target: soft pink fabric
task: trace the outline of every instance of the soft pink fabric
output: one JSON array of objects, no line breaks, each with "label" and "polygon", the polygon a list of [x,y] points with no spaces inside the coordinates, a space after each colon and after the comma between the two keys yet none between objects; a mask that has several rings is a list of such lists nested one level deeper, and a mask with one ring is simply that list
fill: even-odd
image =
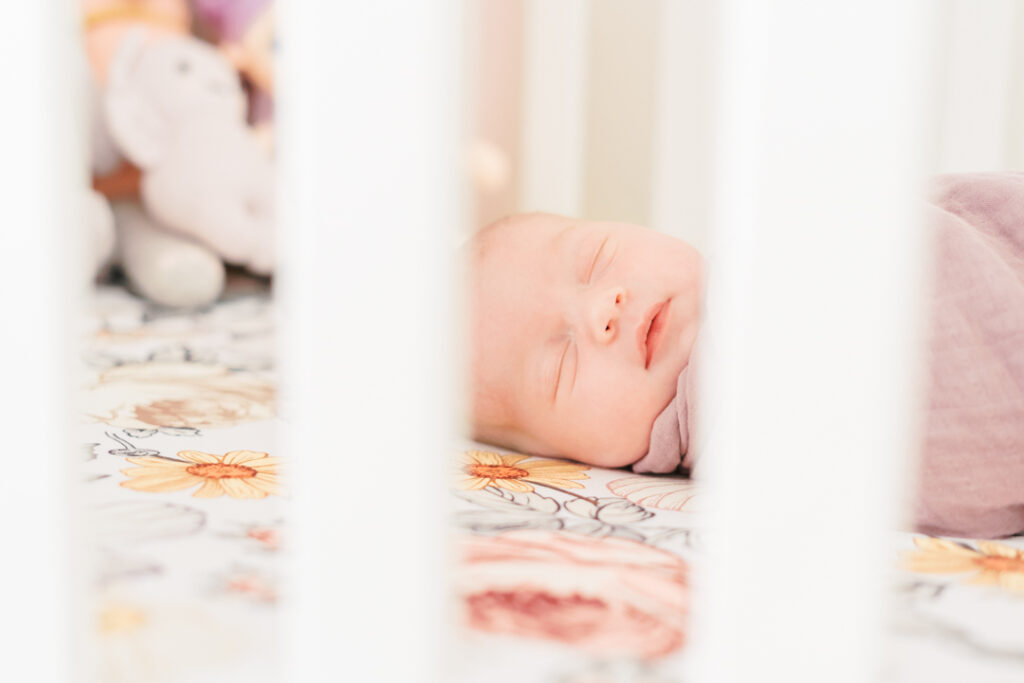
[{"label": "soft pink fabric", "polygon": [[931,381],[916,508],[918,528],[930,533],[971,536],[1003,536],[1024,531],[1024,174],[982,174],[940,177],[932,186],[928,216],[937,229],[930,374]]},{"label": "soft pink fabric", "polygon": [[692,440],[691,428],[697,423],[692,412],[695,406],[694,395],[693,369],[697,365],[691,352],[691,362],[680,374],[677,384],[677,395],[655,420],[651,434],[649,452],[632,466],[634,471],[640,473],[671,473],[681,466],[687,470],[691,468],[696,449],[689,448]]},{"label": "soft pink fabric", "polygon": [[[932,182],[925,213],[936,242],[929,352],[930,383],[915,507],[916,527],[928,533],[974,537],[995,537],[1024,532],[1024,174],[996,173],[942,176]],[[694,394],[689,368],[680,377],[677,397],[655,421],[649,454],[633,465],[637,472],[666,472],[692,464]]]}]

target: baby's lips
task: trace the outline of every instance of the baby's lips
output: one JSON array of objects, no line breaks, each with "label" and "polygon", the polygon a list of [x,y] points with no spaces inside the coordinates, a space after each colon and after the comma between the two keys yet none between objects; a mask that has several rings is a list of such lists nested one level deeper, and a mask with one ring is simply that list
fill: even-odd
[{"label": "baby's lips", "polygon": [[638,329],[638,343],[645,369],[649,368],[654,355],[658,350],[664,337],[664,331],[667,324],[670,310],[671,298],[653,305],[645,314],[643,321]]},{"label": "baby's lips", "polygon": [[637,344],[640,354],[641,361],[646,365],[647,351],[647,337],[654,318],[661,304],[656,304],[646,310],[639,323],[636,334]]}]

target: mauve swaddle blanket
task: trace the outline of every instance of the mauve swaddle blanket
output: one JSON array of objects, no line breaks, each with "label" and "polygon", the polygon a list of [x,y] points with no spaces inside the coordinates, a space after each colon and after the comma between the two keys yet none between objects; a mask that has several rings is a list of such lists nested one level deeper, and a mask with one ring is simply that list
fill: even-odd
[{"label": "mauve swaddle blanket", "polygon": [[[928,533],[976,537],[994,537],[1024,532],[1024,174],[996,173],[941,176],[931,183],[925,217],[933,233],[935,257],[930,336],[930,382],[914,516],[919,529]],[[654,422],[649,453],[632,466],[636,472],[667,472],[694,465],[693,440],[694,388],[689,366],[679,377],[677,396]]]},{"label": "mauve swaddle blanket", "polygon": [[691,469],[693,459],[696,455],[696,449],[690,448],[690,428],[696,421],[693,411],[695,406],[693,374],[691,370],[696,365],[693,361],[695,353],[691,351],[691,363],[679,374],[676,396],[656,419],[652,428],[648,453],[631,466],[636,473],[671,473],[681,466],[686,469]]}]

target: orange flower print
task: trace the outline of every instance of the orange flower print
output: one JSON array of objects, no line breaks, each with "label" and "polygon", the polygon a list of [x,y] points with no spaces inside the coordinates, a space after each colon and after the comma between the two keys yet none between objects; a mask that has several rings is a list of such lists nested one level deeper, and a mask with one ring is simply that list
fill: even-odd
[{"label": "orange flower print", "polygon": [[151,456],[136,457],[132,459],[133,468],[121,470],[128,478],[121,486],[139,491],[154,492],[166,492],[177,491],[199,486],[192,496],[202,498],[214,498],[225,494],[233,498],[263,498],[270,494],[280,495],[277,470],[280,459],[271,457],[267,453],[244,450],[231,451],[221,456],[192,450],[177,452],[180,460]]},{"label": "orange flower print", "polygon": [[471,450],[461,454],[461,471],[463,476],[457,483],[458,487],[465,490],[481,489],[489,486],[493,486],[515,492],[533,492],[533,484],[559,489],[574,488],[584,488],[577,480],[585,480],[590,477],[585,473],[589,468],[579,464],[555,460],[530,460],[528,455],[504,455],[487,451]]},{"label": "orange flower print", "polygon": [[942,574],[971,573],[964,579],[965,583],[977,585],[994,585],[1016,593],[1024,594],[1024,551],[1000,543],[989,541],[976,541],[977,551],[966,544],[930,537],[915,537],[914,542],[918,549],[905,554],[903,563],[905,568],[913,572]]}]

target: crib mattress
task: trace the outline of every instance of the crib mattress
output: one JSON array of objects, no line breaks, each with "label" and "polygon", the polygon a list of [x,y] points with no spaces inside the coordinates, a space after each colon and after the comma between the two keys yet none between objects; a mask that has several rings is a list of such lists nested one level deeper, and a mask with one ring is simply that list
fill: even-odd
[{"label": "crib mattress", "polygon": [[[99,290],[82,358],[86,374],[82,405],[80,475],[88,515],[81,529],[96,551],[92,579],[98,664],[106,681],[281,681],[281,588],[288,510],[278,479],[289,459],[277,450],[272,305],[265,292],[238,292],[209,310],[182,315],[154,309],[114,286]],[[494,681],[681,681],[686,662],[689,567],[702,557],[701,492],[692,482],[524,456],[465,441],[453,448],[455,557],[452,571],[460,626],[453,675],[463,682]],[[1020,681],[1024,673],[1024,539],[995,542],[935,538],[893,533],[893,618],[889,628],[891,679],[902,681],[973,680]],[[779,557],[785,559],[785,533],[779,533]]]}]

